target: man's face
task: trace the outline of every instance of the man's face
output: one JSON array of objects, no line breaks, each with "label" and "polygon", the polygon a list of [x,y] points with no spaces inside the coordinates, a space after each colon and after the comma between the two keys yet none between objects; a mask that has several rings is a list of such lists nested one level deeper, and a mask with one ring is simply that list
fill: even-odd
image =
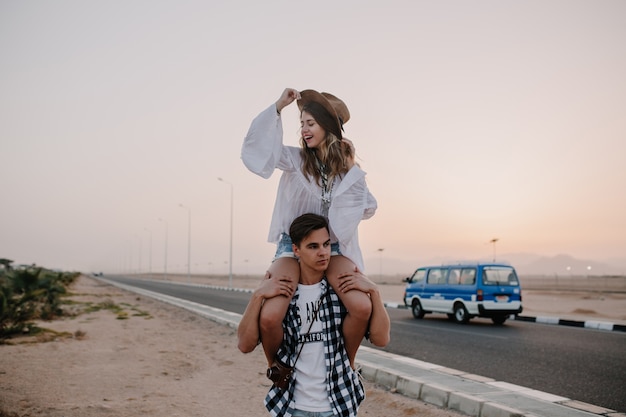
[{"label": "man's face", "polygon": [[306,237],[302,241],[299,248],[295,244],[293,247],[295,255],[299,257],[301,267],[310,269],[321,272],[325,271],[328,267],[331,254],[331,247],[329,234],[325,227],[312,232]]}]

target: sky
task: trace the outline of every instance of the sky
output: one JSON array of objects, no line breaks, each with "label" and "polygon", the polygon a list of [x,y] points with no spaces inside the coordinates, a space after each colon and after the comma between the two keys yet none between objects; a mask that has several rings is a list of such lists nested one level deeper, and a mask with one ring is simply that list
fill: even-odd
[{"label": "sky", "polygon": [[[253,117],[276,101],[285,87],[331,92],[344,100],[352,113],[344,134],[356,145],[358,159],[379,206],[376,216],[361,223],[359,234],[367,272],[404,273],[430,259],[482,259],[497,254],[567,255],[585,259],[626,262],[626,30],[626,2],[621,0],[471,1],[246,1],[6,1],[0,5],[0,258],[66,270],[120,272],[178,272],[213,273],[262,274],[276,249],[266,240],[280,172],[265,180],[247,171],[240,158],[241,144]],[[298,147],[299,115],[294,104],[283,110],[284,143]]]}]

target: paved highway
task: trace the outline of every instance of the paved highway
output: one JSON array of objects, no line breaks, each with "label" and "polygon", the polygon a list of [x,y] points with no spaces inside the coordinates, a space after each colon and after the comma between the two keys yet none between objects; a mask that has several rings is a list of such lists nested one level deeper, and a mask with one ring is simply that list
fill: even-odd
[{"label": "paved highway", "polygon": [[[612,332],[580,328],[513,321],[509,321],[503,326],[494,326],[488,319],[473,319],[468,325],[459,325],[436,315],[420,320],[414,319],[409,310],[388,309],[392,322],[391,343],[383,350],[428,362],[605,407],[626,413],[626,334],[622,332]],[[120,282],[242,314],[250,295],[246,292],[228,291],[135,279],[107,276]]]}]

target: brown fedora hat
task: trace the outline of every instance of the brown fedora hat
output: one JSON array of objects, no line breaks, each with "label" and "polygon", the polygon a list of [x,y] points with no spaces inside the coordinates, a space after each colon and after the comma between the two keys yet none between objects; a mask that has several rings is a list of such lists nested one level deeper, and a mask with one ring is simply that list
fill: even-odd
[{"label": "brown fedora hat", "polygon": [[301,112],[305,105],[311,102],[315,102],[323,106],[338,122],[339,132],[343,131],[343,126],[350,118],[350,114],[346,105],[342,100],[331,94],[324,92],[320,93],[314,90],[302,90],[300,93],[301,98],[296,101]]}]

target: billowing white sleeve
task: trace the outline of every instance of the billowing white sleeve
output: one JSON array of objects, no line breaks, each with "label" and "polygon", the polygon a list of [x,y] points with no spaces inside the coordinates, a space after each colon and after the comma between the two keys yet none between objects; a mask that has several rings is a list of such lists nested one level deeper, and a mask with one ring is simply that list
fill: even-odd
[{"label": "billowing white sleeve", "polygon": [[273,104],[257,116],[252,122],[242,146],[241,157],[245,166],[252,172],[266,179],[270,177],[280,161],[282,149],[283,132],[281,119],[276,110],[275,104]]}]

